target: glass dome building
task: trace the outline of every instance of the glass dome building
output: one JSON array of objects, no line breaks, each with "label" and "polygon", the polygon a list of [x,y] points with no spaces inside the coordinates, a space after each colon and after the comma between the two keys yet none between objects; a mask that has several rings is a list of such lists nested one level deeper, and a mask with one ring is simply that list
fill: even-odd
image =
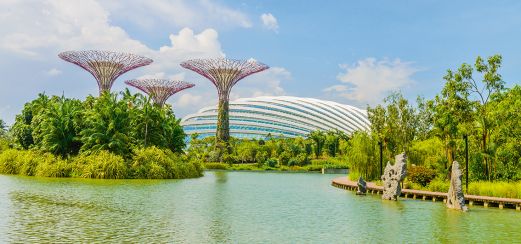
[{"label": "glass dome building", "polygon": [[[269,136],[278,137],[295,137],[300,136],[304,137],[314,130],[338,130],[349,134],[357,130],[368,130],[369,124],[366,111],[355,107],[334,102],[316,99],[285,96],[263,96],[265,97],[246,98],[230,101],[229,107],[230,117],[230,136],[238,138],[265,138]],[[188,115],[182,119],[181,123],[188,138],[193,134],[197,133],[199,138],[214,136],[216,132],[217,105],[203,108],[196,113]]]}]

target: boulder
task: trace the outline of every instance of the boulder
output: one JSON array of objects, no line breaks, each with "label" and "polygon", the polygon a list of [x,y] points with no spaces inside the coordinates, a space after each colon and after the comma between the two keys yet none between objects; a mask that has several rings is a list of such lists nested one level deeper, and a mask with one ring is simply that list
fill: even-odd
[{"label": "boulder", "polygon": [[405,153],[403,153],[395,156],[395,164],[391,165],[389,161],[385,168],[384,174],[381,177],[383,184],[383,192],[382,199],[387,200],[397,200],[401,193],[401,187],[400,183],[403,181],[406,176],[407,171],[406,168],[406,157]]},{"label": "boulder", "polygon": [[462,173],[459,167],[459,163],[455,160],[452,164],[452,169],[451,174],[450,185],[447,197],[447,204],[446,202],[447,207],[451,209],[455,209],[463,211],[467,211],[468,209],[465,204],[464,194],[462,188]]},{"label": "boulder", "polygon": [[357,182],[358,189],[357,190],[356,194],[359,195],[365,195],[367,190],[367,185],[365,181],[364,181],[362,177],[359,177],[359,178]]}]

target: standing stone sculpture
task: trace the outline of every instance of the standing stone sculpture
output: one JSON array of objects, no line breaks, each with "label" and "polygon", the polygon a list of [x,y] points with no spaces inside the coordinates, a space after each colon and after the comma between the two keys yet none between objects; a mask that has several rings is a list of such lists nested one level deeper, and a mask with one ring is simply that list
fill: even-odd
[{"label": "standing stone sculpture", "polygon": [[362,177],[359,177],[357,184],[358,188],[356,194],[359,195],[365,195],[367,190],[367,185],[365,181],[364,181]]},{"label": "standing stone sculpture", "polygon": [[467,211],[468,209],[465,204],[464,194],[462,188],[462,174],[457,161],[452,162],[452,169],[451,173],[450,186],[447,197],[447,204],[446,204],[448,208],[455,209],[463,211]]},{"label": "standing stone sculpture", "polygon": [[384,175],[380,176],[383,182],[383,194],[382,199],[387,200],[397,200],[401,193],[401,187],[400,183],[404,180],[407,172],[406,167],[406,157],[405,152],[396,156],[395,157],[395,164],[391,165],[389,161],[385,168]]}]

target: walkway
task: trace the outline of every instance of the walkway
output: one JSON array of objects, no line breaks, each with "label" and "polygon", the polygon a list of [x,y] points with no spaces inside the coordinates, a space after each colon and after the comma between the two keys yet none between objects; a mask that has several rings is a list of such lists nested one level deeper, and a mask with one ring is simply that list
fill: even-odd
[{"label": "walkway", "polygon": [[[508,198],[504,198],[484,196],[470,195],[465,195],[465,199],[468,205],[472,206],[475,205],[482,205],[486,208],[490,206],[493,207],[497,207],[501,209],[506,208],[514,208],[519,211],[521,210],[521,199]],[[441,192],[435,192],[419,190],[406,189],[402,189],[401,196],[405,198],[419,199],[426,200],[431,200],[434,202],[440,200],[446,201],[447,193]],[[357,189],[357,182],[349,180],[347,177],[341,177],[333,179],[332,184],[334,186],[342,189],[356,191]],[[372,182],[367,182],[367,192],[371,194],[381,194],[383,191],[383,187],[377,185]]]}]

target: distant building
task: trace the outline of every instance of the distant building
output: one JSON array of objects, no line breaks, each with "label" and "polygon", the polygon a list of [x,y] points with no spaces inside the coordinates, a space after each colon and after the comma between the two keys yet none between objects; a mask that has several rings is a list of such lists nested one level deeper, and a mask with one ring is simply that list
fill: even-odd
[{"label": "distant building", "polygon": [[[274,137],[295,137],[300,136],[304,137],[313,131],[318,130],[328,131],[329,130],[338,130],[349,134],[358,130],[366,130],[370,127],[366,111],[352,106],[339,103],[311,98],[305,98],[285,96],[263,96],[265,97],[246,98],[230,101],[229,107],[230,117],[230,136],[238,138],[265,138],[270,135]],[[185,133],[189,136],[196,133],[202,138],[215,135],[216,131],[217,115],[217,106],[212,106],[203,108],[194,114],[188,115],[182,119],[181,125],[183,126]]]}]

